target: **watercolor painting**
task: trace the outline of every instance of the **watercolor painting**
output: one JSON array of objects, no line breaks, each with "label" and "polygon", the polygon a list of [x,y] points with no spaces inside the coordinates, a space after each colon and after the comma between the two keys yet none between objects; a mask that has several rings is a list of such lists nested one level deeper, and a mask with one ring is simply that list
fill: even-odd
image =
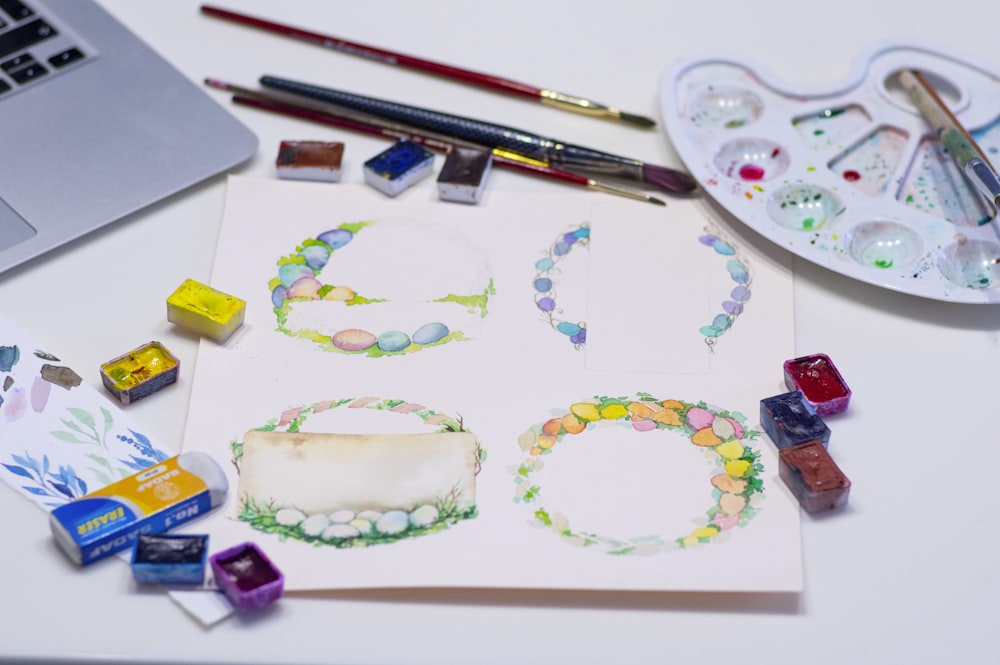
[{"label": "watercolor painting", "polygon": [[[664,400],[642,392],[630,397],[596,396],[589,400],[575,403],[544,421],[533,425],[518,438],[518,445],[527,456],[514,471],[515,502],[527,505],[535,522],[542,525],[566,543],[581,547],[598,546],[611,555],[648,555],[680,548],[684,549],[718,541],[719,537],[735,527],[744,527],[757,515],[764,490],[763,476],[765,472],[759,453],[750,445],[761,433],[746,426],[746,419],[741,413],[718,410],[702,402],[694,403],[671,399]],[[689,533],[669,535],[649,532],[636,535],[601,535],[571,524],[570,518],[561,510],[545,504],[546,492],[541,480],[556,462],[548,458],[558,449],[586,444],[587,432],[610,427],[629,433],[676,432],[693,444],[692,452],[702,451],[707,461],[704,483],[712,504]]]},{"label": "watercolor painting", "polygon": [[802,82],[786,83],[764,76],[744,59],[721,55],[678,64],[665,71],[659,85],[666,129],[681,158],[711,197],[745,223],[781,247],[825,267],[867,283],[938,300],[984,304],[1000,302],[1000,241],[987,223],[995,212],[957,167],[900,82],[897,73],[908,68],[933,72],[959,122],[967,129],[987,157],[1000,153],[1000,127],[995,112],[1000,100],[995,73],[958,55],[903,43],[877,45],[866,52],[848,79],[823,89],[802,93]]},{"label": "watercolor painting", "polygon": [[[477,587],[542,589],[784,590],[801,588],[798,505],[777,480],[776,452],[755,444],[759,427],[744,419],[780,376],[782,362],[795,354],[789,264],[761,254],[701,200],[672,200],[666,209],[611,197],[568,196],[565,192],[492,192],[488,206],[457,206],[411,195],[404,205],[368,187],[231,176],[211,285],[227,293],[248,294],[245,326],[226,346],[202,340],[194,372],[184,450],[206,452],[222,462],[232,492],[225,506],[198,526],[217,543],[257,542],[285,575],[286,590]],[[342,329],[412,332],[436,320],[463,337],[409,352],[346,351],[323,348]],[[634,364],[593,368],[590,355],[603,339]],[[273,291],[300,281],[321,296],[272,302]],[[569,417],[578,402],[605,414],[579,431]],[[448,295],[484,298],[488,316],[464,303],[434,301]],[[358,296],[358,303],[321,299],[342,285]],[[320,341],[277,331],[279,313],[288,332],[313,330],[329,337]],[[533,443],[523,450],[515,442],[532,422]],[[563,432],[547,422],[557,417],[568,427]],[[639,378],[645,393],[628,396]],[[707,331],[719,342],[709,352]]]},{"label": "watercolor painting", "polygon": [[93,388],[83,383],[81,377],[56,356],[46,351],[30,336],[11,321],[0,316],[0,439],[17,445],[0,450],[0,477],[22,494],[43,508],[54,508],[166,459],[169,455],[131,423],[128,417]]},{"label": "watercolor painting", "polygon": [[[372,221],[346,222],[302,241],[293,252],[277,260],[277,274],[268,283],[278,331],[290,337],[308,339],[324,351],[380,357],[407,354],[470,338],[460,325],[474,329],[487,316],[489,298],[496,293],[488,265],[468,261],[477,255],[464,240],[451,233],[429,226],[421,229]],[[399,247],[400,256],[415,255],[428,243],[437,244],[436,250],[451,251],[451,259],[441,265],[419,260],[412,263],[412,271],[397,263],[381,265],[369,258],[378,251],[396,253],[391,247]],[[388,309],[393,311],[390,327],[383,330],[384,320],[373,317],[363,324],[360,310]]]},{"label": "watercolor painting", "polygon": [[558,237],[547,250],[545,256],[534,263],[535,275],[532,282],[535,305],[540,312],[543,320],[557,332],[567,337],[576,349],[582,349],[586,342],[586,323],[582,321],[574,321],[563,318],[564,313],[561,306],[556,303],[558,279],[562,272],[562,263],[575,247],[578,253],[589,246],[590,232],[589,224],[584,223]]},{"label": "watercolor painting", "polygon": [[[589,248],[591,240],[591,224],[586,222],[558,236],[547,250],[545,255],[534,263],[535,273],[532,283],[535,304],[543,321],[557,332],[568,338],[569,342],[578,350],[584,349],[587,341],[587,322],[570,319],[557,300],[564,261],[574,249],[578,251]],[[718,229],[706,226],[703,234],[697,239],[701,244],[712,249],[718,255],[727,257],[726,269],[730,277],[737,285],[721,305],[723,312],[716,315],[709,324],[701,326],[698,331],[703,337],[709,352],[713,351],[718,339],[728,331],[742,312],[750,296],[751,275],[748,260],[733,242],[724,239]]]},{"label": "watercolor painting", "polygon": [[[487,452],[462,421],[405,400],[367,397],[326,400],[288,410],[230,443],[234,464],[239,471],[239,519],[258,531],[319,546],[366,547],[434,533],[478,514],[475,500],[476,480]],[[433,429],[428,433],[359,435],[304,432],[303,428],[310,417],[338,408],[371,410],[410,416]]]}]

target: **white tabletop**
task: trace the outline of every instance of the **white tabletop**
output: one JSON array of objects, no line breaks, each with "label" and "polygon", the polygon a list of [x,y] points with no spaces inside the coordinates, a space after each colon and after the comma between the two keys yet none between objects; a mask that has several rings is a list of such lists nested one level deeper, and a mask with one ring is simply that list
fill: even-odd
[{"label": "white tabletop", "polygon": [[[1000,357],[1000,308],[930,301],[873,287],[795,259],[796,352],[830,354],[855,392],[850,411],[833,422],[839,463],[854,483],[848,510],[828,517],[803,517],[805,591],[799,595],[431,590],[321,593],[285,598],[269,612],[203,629],[157,592],[137,592],[124,566],[104,564],[77,571],[54,549],[43,513],[0,484],[6,533],[0,553],[0,662],[86,659],[95,662],[383,663],[856,662],[993,662],[1000,579],[996,553],[1000,540],[992,526],[998,503],[993,372]],[[636,113],[658,116],[658,77],[675,59],[720,50],[746,55],[780,77],[814,89],[840,82],[859,53],[890,38],[940,45],[1000,70],[995,43],[995,7],[982,0],[948,2],[948,17],[916,8],[912,3],[847,1],[806,5],[789,1],[672,3],[632,0],[614,3],[511,0],[488,4],[443,0],[334,3],[317,0],[243,0],[241,10],[396,50],[591,97]],[[164,299],[186,277],[209,281],[226,182],[220,176],[52,254],[0,276],[0,309],[50,346],[99,390],[98,365],[150,339],[159,339],[193,369],[198,343],[166,322]],[[195,82],[211,75],[251,86],[265,72],[497,121],[652,162],[682,166],[663,131],[650,132],[582,118],[202,17],[195,0],[100,1]],[[243,108],[232,111],[260,136],[261,152],[239,173],[270,177],[279,140],[329,136],[329,130]],[[180,449],[192,371],[176,385],[128,410],[166,445]],[[536,191],[555,186],[507,172],[493,173],[490,188]],[[350,137],[354,155],[373,154],[386,143],[367,137]],[[155,260],[136,259],[136,247],[155,247]]]}]

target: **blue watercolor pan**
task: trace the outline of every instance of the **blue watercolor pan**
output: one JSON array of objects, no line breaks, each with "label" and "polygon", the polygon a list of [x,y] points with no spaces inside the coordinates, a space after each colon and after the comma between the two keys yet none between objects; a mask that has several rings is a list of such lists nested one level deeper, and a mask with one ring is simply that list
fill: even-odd
[{"label": "blue watercolor pan", "polygon": [[155,583],[165,585],[201,585],[204,580],[208,549],[207,545],[208,535],[199,535],[140,534],[137,539],[131,563],[134,578],[140,583]]},{"label": "blue watercolor pan", "polygon": [[811,404],[805,399],[801,391],[796,390],[760,400],[760,415],[761,425],[779,450],[816,440],[820,441],[823,447],[827,449],[830,436],[830,430]]},{"label": "blue watercolor pan", "polygon": [[386,150],[365,162],[364,167],[364,175],[366,183],[391,197],[398,194],[429,175],[433,168],[434,154],[419,144],[405,139],[399,141]]}]

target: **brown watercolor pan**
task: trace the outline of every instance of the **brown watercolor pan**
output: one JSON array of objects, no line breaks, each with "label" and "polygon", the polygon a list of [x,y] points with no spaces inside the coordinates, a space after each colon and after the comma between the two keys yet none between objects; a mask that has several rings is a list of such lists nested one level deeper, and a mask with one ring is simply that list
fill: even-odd
[{"label": "brown watercolor pan", "polygon": [[709,195],[746,225],[803,258],[853,278],[886,288],[938,300],[982,304],[1000,302],[1000,235],[993,220],[997,212],[966,181],[904,91],[896,84],[896,73],[903,69],[921,70],[990,159],[1000,162],[1000,79],[985,68],[934,49],[895,44],[876,47],[857,61],[847,83],[829,86],[825,92],[792,89],[742,58],[711,56],[677,62],[665,70],[660,81],[661,112],[666,130],[681,159]]}]

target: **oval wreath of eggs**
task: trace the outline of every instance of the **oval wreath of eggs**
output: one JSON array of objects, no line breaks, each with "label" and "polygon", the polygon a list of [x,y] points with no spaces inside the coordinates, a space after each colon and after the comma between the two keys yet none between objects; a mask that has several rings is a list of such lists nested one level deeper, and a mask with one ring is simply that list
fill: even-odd
[{"label": "oval wreath of eggs", "polygon": [[[278,260],[278,275],[269,281],[272,303],[277,320],[277,330],[291,337],[308,339],[325,351],[381,357],[411,353],[467,338],[461,330],[452,330],[442,321],[429,321],[411,331],[393,329],[375,332],[359,328],[342,328],[332,332],[313,328],[291,329],[288,325],[288,319],[294,304],[311,301],[333,301],[350,307],[389,301],[383,298],[363,296],[346,284],[324,284],[320,279],[320,274],[336,252],[348,245],[359,233],[374,222],[363,221],[343,224],[303,241],[292,254]],[[431,301],[457,305],[482,318],[486,316],[489,297],[496,293],[491,278],[482,292],[468,295],[449,294]]]},{"label": "oval wreath of eggs", "polygon": [[[688,548],[713,541],[722,533],[738,526],[743,527],[758,513],[756,498],[763,493],[762,470],[758,452],[747,444],[761,433],[745,428],[743,414],[713,409],[703,402],[694,403],[671,399],[662,400],[645,393],[637,393],[636,397],[600,397],[571,405],[567,413],[533,425],[519,437],[518,444],[527,455],[514,473],[515,501],[533,506],[532,518],[567,543],[581,547],[599,546],[611,555],[647,555],[678,548]],[[566,437],[577,437],[600,424],[619,426],[641,433],[668,430],[681,433],[697,448],[707,451],[715,460],[715,471],[707,478],[712,502],[699,526],[689,533],[664,537],[658,534],[644,534],[633,537],[614,537],[588,532],[573,526],[568,516],[541,505],[540,496],[542,489],[539,479],[553,452]]]}]

